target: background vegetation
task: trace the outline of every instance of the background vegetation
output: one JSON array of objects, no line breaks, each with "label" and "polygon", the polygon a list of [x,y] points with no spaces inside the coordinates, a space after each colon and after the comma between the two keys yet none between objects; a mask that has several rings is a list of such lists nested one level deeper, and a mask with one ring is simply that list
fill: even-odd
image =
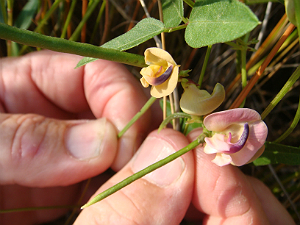
[{"label": "background vegetation", "polygon": [[[47,0],[20,0],[16,1],[10,0],[1,0],[1,7],[0,22],[46,35],[99,46],[112,39],[127,32],[145,17],[145,12],[139,0],[96,0],[92,1],[60,0],[55,1]],[[249,47],[246,53],[247,68],[249,79],[253,75],[263,59],[268,55],[288,25],[284,6],[280,1],[269,2],[265,0],[245,1],[261,22],[248,36]],[[299,65],[300,55],[297,32],[294,31],[287,41],[265,70],[262,76],[248,95],[244,106],[262,113]],[[211,92],[217,82],[222,83],[227,91],[226,100],[219,110],[228,109],[242,90],[241,82],[236,78],[241,70],[242,50],[227,44],[214,44],[212,47],[204,78],[202,87]],[[263,166],[256,166],[252,164],[241,167],[244,172],[260,179],[267,185],[292,215],[296,222],[300,221],[299,211],[300,207],[300,161],[298,157],[297,165],[276,164]],[[184,30],[179,30],[175,32],[165,34],[167,50],[181,66],[181,69],[190,69],[190,78],[197,82],[202,69],[207,47],[195,48],[189,47],[184,40]],[[295,116],[299,102],[299,81],[297,81],[290,90],[274,109],[264,120],[269,128],[268,141],[274,141],[288,129]],[[17,56],[42,49],[25,46],[10,41],[0,40],[0,57]],[[295,147],[300,151],[300,128],[298,124],[293,131],[281,144]],[[141,56],[146,48],[156,46],[155,41],[152,39],[127,51]],[[159,19],[158,5],[156,0],[149,0],[145,2],[151,17]],[[140,79],[140,68],[128,66],[133,75]],[[190,15],[191,9],[185,2],[184,15]],[[261,54],[256,54],[251,48],[256,49],[264,45]],[[233,43],[243,45],[237,41]],[[60,224],[57,220],[55,224]]]}]

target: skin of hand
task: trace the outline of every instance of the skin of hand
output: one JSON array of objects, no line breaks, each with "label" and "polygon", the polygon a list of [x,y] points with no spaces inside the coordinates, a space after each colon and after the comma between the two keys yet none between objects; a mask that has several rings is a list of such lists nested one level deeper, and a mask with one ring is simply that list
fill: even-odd
[{"label": "skin of hand", "polygon": [[[116,135],[145,103],[146,99],[141,86],[123,66],[108,61],[100,60],[74,70],[80,57],[66,54],[43,51],[16,58],[8,58],[0,60],[0,92],[1,104],[0,125],[1,129],[0,140],[0,208],[5,209],[37,206],[65,205],[76,204],[82,190],[82,181],[90,177],[98,175],[94,180],[88,193],[101,186],[95,195],[158,160],[184,147],[199,135],[196,129],[187,137],[176,131],[166,128],[159,133],[152,131],[140,147],[141,142],[150,130],[151,115],[147,113],[118,141]],[[266,187],[257,179],[246,176],[237,168],[230,165],[219,167],[211,162],[213,155],[206,155],[199,146],[171,163],[159,169],[103,200],[83,210],[78,217],[74,224],[179,224],[184,217],[188,220],[201,221],[206,225],[229,224],[294,224],[289,214]],[[66,208],[4,214],[0,214],[0,224],[6,225],[23,224],[37,224],[55,219],[67,212]],[[119,171],[102,185],[105,174],[100,174],[110,167]]]}]

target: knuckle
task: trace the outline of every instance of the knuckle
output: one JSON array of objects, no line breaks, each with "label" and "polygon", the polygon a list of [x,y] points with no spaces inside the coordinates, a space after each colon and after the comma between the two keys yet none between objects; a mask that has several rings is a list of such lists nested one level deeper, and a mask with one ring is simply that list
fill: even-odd
[{"label": "knuckle", "polygon": [[47,132],[50,122],[42,116],[32,114],[28,114],[22,115],[19,114],[15,115],[11,115],[3,121],[2,121],[0,125],[0,129],[5,131],[5,134],[1,134],[0,140],[7,142],[3,145],[8,150],[10,159],[9,161],[13,164],[19,164],[21,160],[32,159],[37,154],[41,144],[42,144]]}]

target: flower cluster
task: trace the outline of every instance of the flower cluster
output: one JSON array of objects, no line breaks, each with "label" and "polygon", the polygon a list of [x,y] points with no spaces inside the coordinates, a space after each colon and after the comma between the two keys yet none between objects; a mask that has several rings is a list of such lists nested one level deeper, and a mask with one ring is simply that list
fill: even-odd
[{"label": "flower cluster", "polygon": [[[221,105],[225,98],[225,92],[224,87],[217,82],[211,95],[205,90],[200,90],[193,82],[181,82],[184,89],[180,102],[180,106],[182,111],[193,116],[202,116],[207,115],[203,121],[203,126],[212,133],[211,137],[206,137],[205,140],[204,152],[208,154],[215,154],[215,158],[212,162],[220,166],[231,164],[238,166],[251,162],[260,156],[264,150],[264,143],[266,139],[268,131],[266,124],[261,119],[260,114],[251,109],[243,108],[233,109],[209,114]],[[177,85],[179,73],[179,67],[169,53],[159,48],[148,48],[145,52],[145,60],[148,67],[142,69],[140,73],[142,74],[141,83],[145,88],[152,84],[151,95],[158,98],[171,94]]]}]

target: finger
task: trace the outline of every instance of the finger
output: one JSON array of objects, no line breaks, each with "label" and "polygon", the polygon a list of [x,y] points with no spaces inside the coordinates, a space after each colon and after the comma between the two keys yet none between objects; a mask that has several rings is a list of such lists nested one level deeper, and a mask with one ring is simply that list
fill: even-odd
[{"label": "finger", "polygon": [[[1,71],[2,71],[0,82],[1,90],[0,96],[2,101],[2,108],[5,112],[14,113],[33,113],[59,119],[90,118],[93,116],[97,118],[104,117],[108,118],[114,125],[118,131],[122,130],[132,117],[140,110],[147,100],[139,83],[128,71],[125,67],[119,64],[103,60],[98,60],[83,67],[73,69],[81,58],[70,54],[56,53],[49,51],[42,51],[40,52],[32,53],[20,58],[7,58],[0,62]],[[113,168],[117,170],[121,168],[132,156],[147,133],[150,122],[150,113],[148,112],[132,126],[119,141],[118,151]]]},{"label": "finger", "polygon": [[[194,169],[192,152],[189,152],[174,161],[136,181],[103,200],[83,210],[76,221],[75,225],[86,224],[174,224],[179,224],[183,217],[190,203],[193,186],[193,173]],[[156,131],[152,132],[147,138],[131,161],[120,171],[106,183],[102,186],[96,194],[104,190],[149,165],[186,146],[188,143],[187,139],[180,133],[169,129],[164,129],[158,135]]]},{"label": "finger", "polygon": [[33,113],[60,119],[72,118],[76,118],[75,113],[81,113],[90,110],[86,100],[84,92],[83,83],[84,72],[83,68],[73,69],[82,57],[68,54],[56,53],[49,51],[40,51],[16,58],[3,58],[0,60],[1,76],[0,84],[2,88],[0,94],[1,104],[6,113]]},{"label": "finger", "polygon": [[[143,107],[147,100],[139,82],[133,78],[126,68],[121,65],[111,62],[102,60],[102,61],[99,60],[89,64],[85,68],[85,87],[87,100],[94,114],[97,118],[102,117],[108,118],[115,126],[119,133],[142,107]],[[150,112],[146,112],[137,122],[133,124],[130,128],[119,140],[118,153],[112,166],[113,169],[118,171],[127,163],[137,150],[147,133],[150,125]]]},{"label": "finger", "polygon": [[275,225],[288,224],[292,225],[295,224],[291,216],[283,206],[271,192],[262,182],[255,178],[251,177],[247,177],[258,198],[261,203],[270,223],[270,224]]},{"label": "finger", "polygon": [[[192,202],[199,211],[205,213],[204,224],[211,225],[224,224],[269,224],[268,220],[260,203],[260,202],[245,175],[237,168],[231,165],[220,167],[211,162],[215,156],[211,155],[208,155],[203,152],[203,147],[198,147],[195,149],[196,171],[195,179],[196,179],[194,192]],[[196,138],[199,132],[192,132],[189,137],[191,141]]]},{"label": "finger", "polygon": [[117,146],[116,131],[112,124],[104,118],[98,120],[88,121],[63,121],[47,118],[33,114],[0,114],[0,129],[5,132],[0,132],[0,155],[0,184],[17,184],[27,186],[41,187],[70,185],[96,175],[106,170],[112,163],[116,154]]}]

